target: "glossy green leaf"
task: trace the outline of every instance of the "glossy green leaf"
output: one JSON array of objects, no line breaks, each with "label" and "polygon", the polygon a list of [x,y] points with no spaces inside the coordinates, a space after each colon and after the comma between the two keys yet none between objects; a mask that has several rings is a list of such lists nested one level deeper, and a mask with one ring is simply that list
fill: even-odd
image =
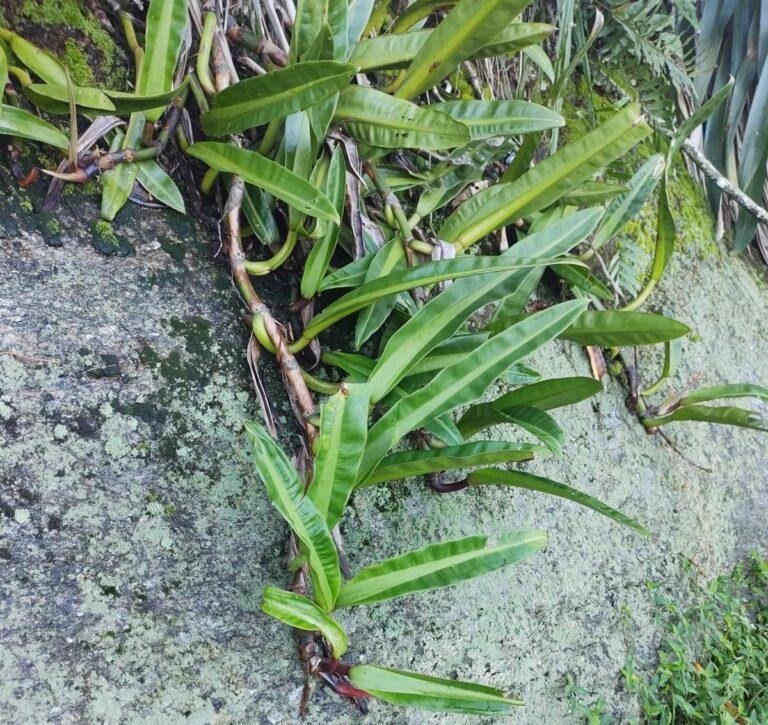
[{"label": "glossy green leaf", "polygon": [[643,424],[649,427],[660,427],[672,422],[689,421],[696,421],[730,425],[768,432],[768,420],[753,411],[731,406],[709,406],[692,404],[682,406],[669,413],[660,416],[643,419]]},{"label": "glossy green leaf", "polygon": [[424,422],[464,404],[471,403],[482,395],[488,386],[505,371],[549,340],[555,337],[577,319],[585,310],[586,300],[572,300],[536,313],[485,342],[463,360],[444,369],[426,385],[396,403],[370,430],[361,472],[361,479],[366,478],[389,450],[408,432],[421,426]]},{"label": "glossy green leaf", "polygon": [[[285,167],[289,169],[298,177],[312,182],[311,175],[316,153],[313,143],[309,115],[305,112],[299,112],[289,115],[285,120],[282,139],[285,156],[282,161]],[[302,211],[292,205],[289,210],[289,230],[298,231],[302,225],[304,218]]]},{"label": "glossy green leaf", "polygon": [[668,341],[689,334],[690,330],[685,324],[658,314],[639,312],[606,310],[608,311],[587,311],[559,337],[584,345],[607,347],[656,344]]},{"label": "glossy green leaf", "polygon": [[467,478],[471,486],[480,485],[500,485],[511,486],[546,493],[570,500],[598,512],[643,534],[651,534],[645,527],[633,519],[587,494],[564,484],[520,470],[485,469],[471,472]]},{"label": "glossy green leaf", "polygon": [[433,87],[449,74],[462,62],[470,58],[479,50],[493,41],[528,4],[531,0],[461,0],[429,36],[409,66],[395,94],[401,98],[411,98],[417,96]]},{"label": "glossy green leaf", "polygon": [[522,51],[533,64],[539,68],[550,82],[555,82],[555,72],[554,67],[546,52],[538,46],[533,45],[522,48]]},{"label": "glossy green leaf", "polygon": [[291,35],[289,61],[291,65],[295,65],[299,61],[306,60],[320,28],[324,21],[324,7],[327,2],[320,0],[297,0],[295,18]]},{"label": "glossy green leaf", "polygon": [[[456,281],[442,293],[430,301],[390,338],[370,379],[372,401],[377,402],[432,349],[452,336],[471,313],[483,306],[513,293],[524,281],[529,273],[527,270],[511,270],[504,273],[500,271]],[[503,254],[500,259],[527,257],[554,257],[568,251],[588,235],[595,227],[601,217],[601,210],[590,209],[573,215],[568,221],[555,224],[540,233],[531,235]]]},{"label": "glossy green leaf", "polygon": [[593,248],[598,249],[611,239],[629,221],[637,216],[663,174],[666,165],[663,155],[657,154],[650,157],[633,176],[629,183],[627,192],[613,201],[608,208],[602,222],[595,235],[592,242]]},{"label": "glossy green leaf", "polygon": [[330,397],[321,407],[320,433],[316,444],[314,477],[308,494],[326,520],[329,529],[333,529],[340,519],[356,481],[361,458],[367,437],[369,404],[369,388],[365,383],[355,384],[343,383],[339,392]]},{"label": "glossy green leaf", "polygon": [[[402,33],[386,33],[362,41],[356,45],[348,61],[364,71],[380,70],[406,67],[413,60],[433,31],[433,29],[425,29]],[[541,23],[529,23],[515,22],[510,25],[490,43],[473,53],[472,58],[476,59],[513,54],[544,39],[554,31],[554,26]]]},{"label": "glossy green leaf", "polygon": [[262,599],[261,608],[268,615],[294,628],[306,631],[319,631],[331,646],[333,657],[338,659],[346,652],[348,644],[348,638],[341,625],[309,599],[298,594],[271,586],[267,586],[264,590]]},{"label": "glossy green leaf", "polygon": [[536,407],[543,410],[549,410],[578,403],[602,391],[603,387],[600,381],[587,377],[571,377],[547,379],[521,387],[507,393],[493,401],[492,405],[502,410],[512,406],[526,405]]},{"label": "glossy green leaf", "polygon": [[497,307],[490,324],[518,315],[524,311],[530,297],[540,281],[544,271],[542,268],[535,268],[530,270],[522,280],[520,285],[516,291],[503,299]]},{"label": "glossy green leaf", "polygon": [[47,52],[36,46],[20,36],[13,34],[8,41],[11,50],[18,60],[32,72],[46,83],[52,84],[66,88],[67,82],[66,72],[63,66]]},{"label": "glossy green leaf", "polygon": [[367,479],[359,485],[365,486],[427,474],[470,467],[529,460],[534,458],[535,448],[506,442],[488,441],[481,441],[452,446],[422,450],[413,450],[398,452],[385,457]]},{"label": "glossy green leaf", "polygon": [[251,444],[256,469],[274,506],[287,522],[306,550],[311,570],[314,593],[320,607],[326,611],[333,610],[341,581],[337,551],[330,532],[323,516],[309,497],[305,496],[304,487],[295,469],[282,450],[260,425],[246,422],[245,427]]},{"label": "glossy green leaf", "polygon": [[31,113],[13,106],[3,104],[0,108],[0,135],[16,136],[40,142],[68,152],[69,146],[69,141],[63,133],[50,124]]},{"label": "glossy green leaf", "polygon": [[729,399],[747,397],[754,397],[764,402],[768,403],[768,387],[754,384],[724,384],[703,388],[687,394],[680,401],[684,405],[722,399]]},{"label": "glossy green leaf", "polygon": [[[310,299],[316,294],[325,275],[336,247],[340,230],[338,224],[329,223],[321,237],[316,239],[305,263],[301,281],[301,293],[305,298]],[[340,219],[344,211],[346,180],[346,168],[342,149],[339,145],[332,154],[328,170],[324,181],[323,190],[334,206]]]},{"label": "glossy green leaf", "polygon": [[682,123],[676,131],[670,144],[668,159],[678,150],[682,143],[690,137],[694,130],[707,120],[723,103],[731,92],[734,85],[734,79],[732,76],[724,85],[715,92],[697,109]]},{"label": "glossy green leaf", "polygon": [[335,270],[323,278],[318,287],[318,292],[322,292],[333,289],[352,287],[356,287],[364,283],[368,267],[372,262],[374,254],[367,254],[367,255],[353,261],[342,267]]},{"label": "glossy green leaf", "polygon": [[[1,100],[8,80],[8,66],[6,54],[2,44],[0,44],[0,98]],[[2,106],[0,106],[0,113],[2,113]]]},{"label": "glossy green leaf", "polygon": [[213,168],[224,172],[238,174],[246,182],[263,189],[310,216],[326,218],[338,224],[339,216],[332,202],[321,192],[308,182],[284,167],[255,152],[218,142],[198,142],[188,148],[186,152]]},{"label": "glossy green leaf", "polygon": [[421,286],[426,286],[451,279],[457,279],[487,272],[503,272],[531,268],[537,266],[548,266],[558,260],[531,260],[503,257],[464,257],[427,263],[390,274],[384,277],[366,283],[341,297],[312,319],[306,326],[302,337],[307,341],[342,318],[360,310],[379,299]]},{"label": "glossy green leaf", "polygon": [[503,691],[494,688],[453,680],[366,665],[358,665],[350,668],[349,679],[357,687],[384,701],[401,706],[421,708],[430,711],[482,715],[511,715],[522,701],[505,697]]},{"label": "glossy green leaf", "polygon": [[270,206],[268,195],[259,188],[246,184],[242,205],[243,212],[248,223],[256,237],[265,245],[270,245],[278,242],[280,233]]},{"label": "glossy green leaf", "polygon": [[[393,309],[398,299],[398,295],[390,295],[375,301],[360,311],[355,327],[354,348],[359,349],[384,323]],[[396,238],[382,247],[375,255],[366,273],[365,283],[373,282],[399,270],[406,270],[407,262],[401,239]]]},{"label": "glossy green leaf", "polygon": [[373,88],[362,86],[349,86],[340,93],[334,119],[342,123],[357,140],[382,148],[394,148],[448,149],[464,145],[470,141],[470,133],[465,125],[438,111],[396,98]]},{"label": "glossy green leaf", "polygon": [[599,204],[612,199],[628,191],[627,187],[612,183],[588,181],[581,184],[560,199],[561,204],[567,206],[567,205],[578,206]]},{"label": "glossy green leaf", "polygon": [[356,70],[354,66],[333,61],[307,61],[238,82],[218,94],[214,100],[212,109],[201,117],[202,127],[207,134],[219,136],[240,132],[292,114],[319,103],[346,86]]},{"label": "glossy green leaf", "polygon": [[436,543],[365,568],[343,585],[337,601],[337,608],[362,604],[371,604],[416,592],[447,586],[469,579],[519,561],[546,547],[547,535],[541,531],[522,529],[510,533],[503,537],[499,543],[486,548],[487,537],[480,535],[446,542]]},{"label": "glossy green leaf", "polygon": [[181,193],[172,179],[153,159],[137,163],[137,180],[156,200],[181,213],[185,214],[185,205]]},{"label": "glossy green leaf", "polygon": [[[112,221],[128,200],[132,191],[138,172],[138,165],[133,163],[119,164],[112,169],[105,171],[101,176],[102,193],[100,211],[101,218],[108,221]],[[138,148],[144,124],[144,116],[140,113],[131,115],[124,137],[121,132],[117,131],[110,147],[111,152],[127,148]]]},{"label": "glossy green leaf", "polygon": [[[69,114],[68,95],[67,85],[61,86],[49,84],[31,84],[23,87],[23,93],[34,105],[49,113],[60,114]],[[84,88],[72,86],[73,95],[77,107],[102,113],[115,113],[116,109],[111,100],[101,90],[94,88]]]},{"label": "glossy green leaf", "polygon": [[587,180],[596,172],[623,154],[649,133],[649,128],[642,120],[640,106],[631,104],[593,131],[566,146],[525,173],[514,182],[497,184],[476,194],[461,205],[445,223],[438,234],[438,238],[455,243],[458,248],[463,249],[509,222],[546,207]]},{"label": "glossy green leaf", "polygon": [[656,242],[654,252],[654,259],[650,275],[651,280],[659,281],[663,275],[666,265],[673,253],[676,235],[676,228],[669,201],[668,192],[667,174],[664,174],[659,185],[659,196],[656,226]]},{"label": "glossy green leaf", "polygon": [[[544,411],[531,406],[506,406],[503,412],[495,408],[483,410],[483,415],[495,417],[497,419],[481,421],[481,427],[486,427],[490,425],[507,424],[521,427],[542,442],[550,452],[559,457],[561,454],[565,439],[564,433],[554,418]],[[465,428],[466,421],[459,420],[458,427],[464,437],[468,438],[469,434]],[[477,415],[476,411],[473,415]]]},{"label": "glossy green leaf", "polygon": [[[150,97],[166,93],[173,88],[174,75],[187,26],[187,0],[151,0],[147,11],[144,54],[137,77],[136,95]],[[149,121],[157,121],[164,109],[164,105],[144,111],[145,118]]]},{"label": "glossy green leaf", "polygon": [[151,95],[142,95],[135,93],[119,92],[105,89],[104,93],[111,100],[115,107],[117,113],[122,114],[148,110],[160,107],[164,108],[174,100],[178,95],[184,91],[189,82],[186,78],[180,86],[161,93]]},{"label": "glossy green leaf", "polygon": [[563,126],[565,121],[562,116],[540,105],[520,100],[499,101],[457,100],[434,104],[430,107],[442,112],[467,126],[472,140],[478,140],[500,136],[513,136]]}]

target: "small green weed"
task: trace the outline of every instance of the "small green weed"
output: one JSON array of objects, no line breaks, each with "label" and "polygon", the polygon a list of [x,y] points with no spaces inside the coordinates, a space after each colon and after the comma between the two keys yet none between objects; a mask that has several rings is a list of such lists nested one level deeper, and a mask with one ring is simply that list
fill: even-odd
[{"label": "small green weed", "polygon": [[666,632],[659,655],[659,663],[648,680],[635,669],[634,657],[630,657],[622,672],[630,690],[640,698],[643,722],[665,723],[768,723],[768,561],[754,553],[747,562],[736,567],[731,575],[720,577],[697,593],[695,605],[685,610],[665,596],[659,596],[658,603],[666,624]]}]

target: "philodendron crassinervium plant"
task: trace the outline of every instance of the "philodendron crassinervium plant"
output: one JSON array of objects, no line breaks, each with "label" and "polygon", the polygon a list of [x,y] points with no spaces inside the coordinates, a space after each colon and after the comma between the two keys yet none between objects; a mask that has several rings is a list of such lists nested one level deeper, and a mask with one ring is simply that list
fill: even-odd
[{"label": "philodendron crassinervium plant", "polygon": [[[563,125],[563,117],[541,105],[519,100],[474,99],[476,60],[524,51],[540,59],[539,42],[555,29],[518,20],[528,0],[471,0],[412,3],[400,17],[388,18],[386,4],[365,0],[308,0],[255,3],[250,30],[192,0],[151,0],[147,9],[142,40],[128,11],[110,2],[137,63],[133,93],[76,87],[62,65],[10,30],[0,30],[0,74],[19,83],[6,85],[0,132],[12,137],[12,167],[21,182],[33,181],[19,166],[20,139],[31,139],[66,151],[45,203],[55,205],[62,184],[102,176],[102,216],[113,219],[138,183],[156,199],[181,211],[184,199],[158,161],[172,142],[207,168],[200,187],[222,199],[223,243],[252,331],[248,357],[255,374],[261,352],[274,354],[305,440],[292,460],[278,441],[267,396],[261,396],[266,422],[246,424],[255,467],[273,504],[290,528],[290,588],[265,587],[263,611],[300,631],[300,654],[307,671],[362,707],[367,697],[442,712],[505,714],[520,703],[494,688],[388,668],[342,662],[349,642],[335,612],[447,586],[520,561],[546,547],[546,533],[529,529],[436,542],[353,572],[346,565],[339,526],[355,489],[418,476],[440,495],[488,485],[532,490],[570,500],[644,534],[642,524],[582,491],[511,465],[560,452],[565,434],[548,411],[584,400],[603,387],[587,377],[543,379],[524,359],[556,337],[589,346],[665,344],[671,351],[687,326],[658,314],[598,308],[605,288],[573,250],[589,241],[594,246],[628,220],[656,168],[644,167],[626,190],[594,181],[594,177],[650,133],[638,105],[628,104],[530,168],[519,152],[527,134],[544,134]],[[277,320],[259,295],[254,280],[289,265],[297,280],[292,325]],[[528,301],[546,273],[566,281],[572,298],[531,312]],[[478,432],[500,425],[515,426],[539,443],[471,439]],[[354,350],[327,350],[338,324],[354,316]],[[24,108],[24,99],[49,114],[70,114],[70,136]],[[653,427],[682,418],[712,390],[652,418]],[[478,402],[498,379],[514,389],[492,401]],[[309,371],[320,362],[342,382],[320,379]],[[239,65],[253,75],[240,81],[231,51],[237,47]],[[77,113],[92,120],[87,132],[77,135]],[[494,314],[478,324],[476,312],[491,308]],[[738,393],[765,395],[753,386]]]}]

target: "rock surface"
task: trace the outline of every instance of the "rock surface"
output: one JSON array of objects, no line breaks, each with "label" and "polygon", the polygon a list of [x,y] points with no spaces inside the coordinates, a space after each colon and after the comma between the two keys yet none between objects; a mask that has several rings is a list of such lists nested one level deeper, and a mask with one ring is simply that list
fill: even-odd
[{"label": "rock surface", "polygon": [[[262,586],[288,583],[282,562],[287,531],[250,471],[241,421],[259,415],[243,354],[246,341],[234,290],[216,252],[217,240],[179,217],[134,209],[105,238],[92,197],[68,196],[57,218],[43,217],[2,171],[0,191],[0,715],[1,721],[294,722],[303,679],[288,630],[258,612]],[[527,700],[516,722],[572,721],[564,689],[569,675],[587,691],[603,697],[619,722],[635,716],[637,708],[619,673],[630,650],[644,663],[653,663],[660,633],[648,580],[672,593],[683,585],[683,563],[690,559],[703,580],[728,570],[750,550],[767,546],[768,454],[761,434],[696,423],[668,429],[678,448],[707,473],[677,454],[659,437],[649,437],[625,407],[622,383],[609,378],[602,396],[554,413],[568,435],[563,460],[535,463],[531,470],[577,486],[640,519],[655,533],[646,539],[591,512],[540,494],[488,489],[436,496],[415,482],[366,489],[357,494],[342,526],[353,567],[437,540],[481,531],[493,536],[516,527],[543,527],[551,536],[547,551],[521,564],[448,590],[340,613],[351,639],[350,659],[493,683]],[[703,383],[768,381],[768,290],[746,262],[711,252],[700,256],[689,250],[678,256],[653,306],[690,324],[697,342],[687,342],[678,386],[699,372]],[[546,375],[588,374],[581,348],[551,344],[531,362]],[[356,722],[360,716],[323,689],[310,703],[314,722]],[[374,704],[367,722],[453,722],[448,718]],[[279,401],[280,383],[265,363],[266,382]],[[645,351],[641,362],[653,377],[658,361]],[[283,412],[283,425],[290,440],[290,414]],[[520,439],[519,430],[496,434]]]}]

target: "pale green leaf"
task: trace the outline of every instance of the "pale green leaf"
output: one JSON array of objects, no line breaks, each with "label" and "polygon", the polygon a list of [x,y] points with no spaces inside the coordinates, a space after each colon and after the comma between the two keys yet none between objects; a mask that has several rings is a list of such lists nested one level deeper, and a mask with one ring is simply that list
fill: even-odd
[{"label": "pale green leaf", "polygon": [[563,126],[565,121],[560,115],[540,105],[520,100],[499,101],[457,100],[434,104],[430,107],[442,112],[467,126],[472,140],[478,140],[500,136],[513,136]]},{"label": "pale green leaf", "polygon": [[137,180],[156,200],[185,215],[185,205],[181,193],[172,179],[153,159],[137,163]]},{"label": "pale green leaf", "polygon": [[0,108],[0,135],[16,136],[28,139],[59,148],[64,151],[69,151],[69,141],[63,133],[50,124],[31,113],[13,106],[3,104]]}]

